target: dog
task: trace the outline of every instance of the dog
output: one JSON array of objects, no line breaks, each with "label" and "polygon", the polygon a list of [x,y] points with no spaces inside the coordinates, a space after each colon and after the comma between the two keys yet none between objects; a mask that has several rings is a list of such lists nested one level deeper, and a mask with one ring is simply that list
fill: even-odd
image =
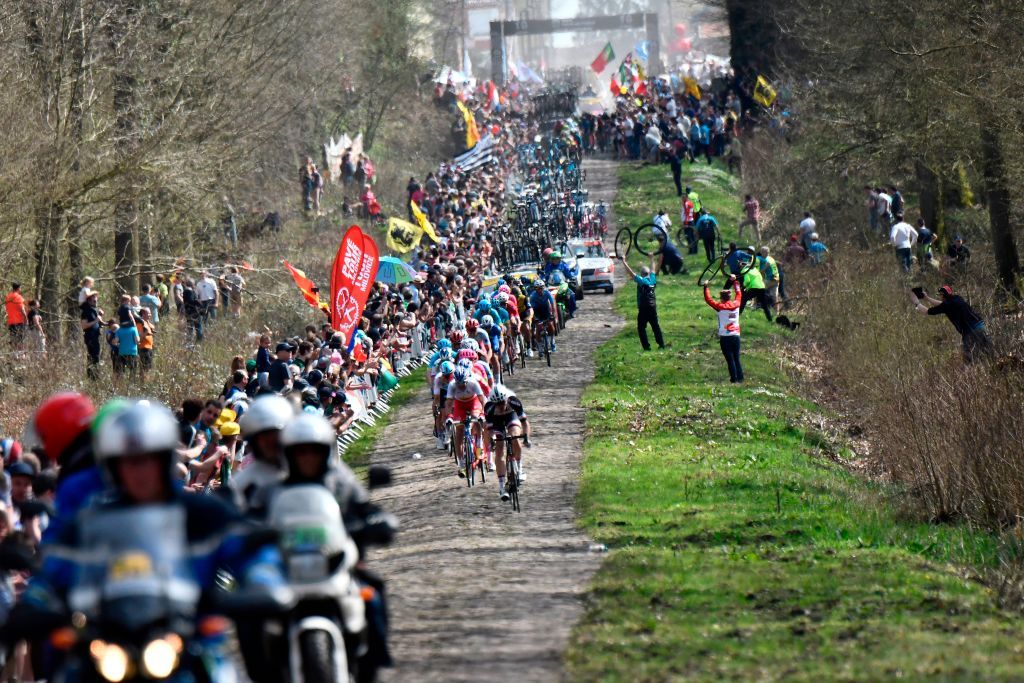
[{"label": "dog", "polygon": [[785,315],[778,315],[775,320],[776,324],[784,327],[792,331],[796,331],[801,323],[792,321]]}]

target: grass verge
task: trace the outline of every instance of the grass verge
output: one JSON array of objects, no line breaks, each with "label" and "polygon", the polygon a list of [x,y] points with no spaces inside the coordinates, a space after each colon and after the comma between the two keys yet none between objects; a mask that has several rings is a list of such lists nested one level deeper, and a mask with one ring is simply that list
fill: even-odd
[{"label": "grass verge", "polygon": [[[1017,680],[1024,676],[1023,629],[1016,615],[998,608],[992,593],[959,567],[985,567],[997,563],[997,540],[963,527],[919,524],[900,519],[885,490],[850,474],[835,461],[850,455],[813,428],[815,407],[796,396],[773,349],[781,330],[755,311],[743,314],[743,361],[747,382],[731,386],[715,335],[715,319],[694,282],[702,256],[688,257],[691,275],[659,278],[658,296],[661,324],[671,349],[643,353],[632,324],[598,350],[596,379],[584,396],[588,429],[578,505],[584,528],[611,550],[590,589],[586,613],[575,629],[566,661],[571,680],[882,680],[886,679]],[[638,226],[662,206],[672,212],[678,205],[666,167],[621,167],[616,219]],[[719,218],[726,242],[733,237],[741,209],[735,182],[718,167],[694,167],[691,183]],[[636,316],[634,287],[619,290],[615,303],[628,320]]]},{"label": "grass verge", "polygon": [[363,471],[369,465],[373,449],[378,439],[401,407],[408,402],[419,388],[425,385],[426,371],[426,365],[422,365],[413,370],[410,375],[402,379],[390,401],[391,410],[370,426],[365,429],[357,440],[353,442],[346,452],[344,458],[347,464],[358,472]]}]

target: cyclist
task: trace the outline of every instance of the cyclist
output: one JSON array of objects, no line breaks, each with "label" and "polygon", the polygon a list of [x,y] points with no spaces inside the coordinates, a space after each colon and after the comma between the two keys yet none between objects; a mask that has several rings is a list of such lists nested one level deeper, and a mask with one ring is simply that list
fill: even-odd
[{"label": "cyclist", "polygon": [[[571,269],[561,260],[562,256],[559,251],[552,251],[548,258],[548,262],[544,267],[542,271],[542,276],[544,280],[552,284],[552,278],[555,273],[559,273],[567,283],[575,281],[576,273]],[[574,317],[576,308],[576,298],[575,293],[570,287],[567,297],[567,309],[570,318]]]},{"label": "cyclist", "polygon": [[479,323],[476,319],[470,318],[466,323],[467,339],[476,341],[479,347],[479,352],[485,359],[489,359],[491,354],[489,334],[481,328]]},{"label": "cyclist", "polygon": [[[556,309],[556,303],[553,296],[547,289],[543,281],[538,280],[533,283],[529,303],[530,307],[533,311],[533,329],[535,330],[542,325],[546,325],[548,333],[551,338],[551,348],[552,352],[556,351],[554,337],[554,317]],[[536,340],[538,335],[534,334],[532,339]]]},{"label": "cyclist", "polygon": [[446,393],[455,369],[455,364],[450,360],[446,360],[441,363],[435,376],[432,388],[434,421],[434,431],[437,450],[446,450],[449,444],[447,431],[442,427],[448,415],[446,409]]},{"label": "cyclist", "polygon": [[515,299],[518,313],[521,321],[520,328],[520,332],[523,338],[523,347],[528,358],[532,358],[534,355],[532,345],[532,326],[534,314],[527,295],[528,288],[526,284],[521,287],[514,287],[512,299]]},{"label": "cyclist", "polygon": [[488,339],[487,342],[490,348],[489,363],[490,368],[494,376],[500,376],[502,351],[504,347],[503,342],[504,328],[496,323],[491,316],[484,316],[481,322],[480,331],[487,335]]},{"label": "cyclist", "polygon": [[[524,443],[529,447],[530,427],[525,410],[521,402],[512,391],[502,384],[496,384],[490,393],[484,407],[485,423],[488,441],[493,437],[507,437],[511,439],[509,452],[512,458],[520,461],[519,477],[521,482],[525,478],[523,473],[519,440],[514,438],[525,434]],[[510,498],[505,489],[506,473],[505,450],[505,441],[500,439],[496,443],[494,450],[499,487],[499,496],[504,502]]]},{"label": "cyclist", "polygon": [[[463,421],[469,418],[480,418],[483,414],[483,400],[487,397],[480,384],[473,376],[472,370],[464,365],[457,365],[453,372],[452,379],[446,390],[446,411],[449,415],[446,422],[453,422],[455,426],[455,445],[458,461],[458,477],[465,478],[467,464],[462,457],[463,451],[464,428]],[[480,433],[478,425],[474,425],[472,436],[479,437]]]}]

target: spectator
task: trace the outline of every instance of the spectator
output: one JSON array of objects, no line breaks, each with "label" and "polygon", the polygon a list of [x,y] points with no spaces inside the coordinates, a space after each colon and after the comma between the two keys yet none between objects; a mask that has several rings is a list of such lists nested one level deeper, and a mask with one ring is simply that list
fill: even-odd
[{"label": "spectator", "polygon": [[[754,299],[761,306],[768,321],[772,322],[771,307],[766,291],[766,284],[761,270],[757,267],[751,267],[744,273],[741,288],[743,293],[739,311],[742,314],[750,300]],[[752,246],[744,252],[750,260],[755,259],[754,250]]]},{"label": "spectator", "polygon": [[95,284],[93,278],[87,276],[82,279],[80,283],[80,289],[78,295],[78,302],[80,306],[85,303],[88,293],[92,291]]},{"label": "spectator", "polygon": [[100,362],[100,329],[107,324],[102,318],[103,312],[97,308],[98,293],[92,290],[84,290],[85,300],[81,305],[80,323],[87,352],[87,378],[94,380],[98,379],[98,369]]},{"label": "spectator", "polygon": [[[984,319],[960,296],[954,293],[950,286],[946,285],[939,288],[941,301],[928,296],[922,288],[920,296],[912,299],[918,312],[929,315],[945,315],[960,335],[962,339],[963,357],[965,364],[971,364],[981,356],[991,357],[994,353],[993,345],[987,333]],[[921,301],[928,303],[930,307],[923,305]]]},{"label": "spectator", "polygon": [[268,387],[270,391],[277,393],[285,393],[291,389],[293,381],[289,366],[294,348],[289,342],[280,342],[276,348],[276,359],[271,365],[268,372]]},{"label": "spectator", "polygon": [[646,266],[642,267],[639,275],[632,270],[621,254],[620,259],[627,271],[637,284],[637,329],[642,348],[646,351],[650,351],[651,347],[647,334],[646,328],[649,323],[658,346],[661,350],[666,347],[658,319],[655,290],[656,286],[656,275]]},{"label": "spectator", "polygon": [[660,244],[661,251],[658,272],[664,274],[686,274],[687,272],[682,255],[672,241],[667,232],[665,232],[657,236]]},{"label": "spectator", "polygon": [[12,346],[19,351],[23,348],[27,319],[27,314],[25,300],[21,293],[21,283],[13,282],[10,291],[6,297],[5,302],[7,325]]},{"label": "spectator", "polygon": [[770,254],[769,248],[763,245],[760,249],[758,260],[759,264],[758,267],[764,280],[765,290],[766,296],[771,306],[775,309],[776,313],[781,312],[780,290],[781,272],[776,261]]},{"label": "spectator", "polygon": [[897,213],[894,217],[896,222],[891,229],[889,236],[890,242],[894,248],[897,260],[901,265],[904,271],[909,273],[912,266],[912,258],[913,250],[918,238],[918,233],[910,224],[905,222],[901,213]]},{"label": "spectator", "polygon": [[152,323],[155,324],[159,322],[159,315],[162,305],[161,299],[153,293],[153,288],[148,284],[142,286],[142,293],[139,298],[141,306],[150,311]]},{"label": "spectator", "polygon": [[693,201],[688,196],[684,196],[681,200],[681,207],[680,214],[681,222],[684,227],[684,234],[688,244],[688,254],[696,254],[698,250],[698,242],[695,226],[696,219]]},{"label": "spectator", "polygon": [[[155,293],[161,303],[159,313],[166,315],[169,313],[170,305],[170,293],[164,274],[156,274],[156,280],[157,284]],[[158,322],[158,316],[154,316],[154,323]]]},{"label": "spectator", "polygon": [[669,156],[669,161],[677,196],[682,197],[683,193],[682,182],[681,178],[682,172],[682,163],[678,150],[673,148]]},{"label": "spectator", "polygon": [[890,193],[890,212],[894,217],[904,214],[904,200],[902,195],[896,185],[892,185],[889,187]]},{"label": "spectator", "polygon": [[47,338],[42,323],[42,316],[39,308],[39,304],[38,300],[33,299],[28,302],[27,321],[27,326],[29,342],[29,350],[34,353],[39,355],[41,359],[45,360],[47,353]]},{"label": "spectator", "polygon": [[304,209],[309,212],[312,208],[313,194],[315,186],[314,174],[315,168],[312,157],[307,157],[304,164],[300,169],[300,183],[302,191]]},{"label": "spectator", "polygon": [[236,247],[238,240],[237,222],[234,208],[230,203],[226,195],[222,197],[222,202],[224,206],[224,212],[222,216],[222,225],[225,237],[231,243],[232,247]]},{"label": "spectator", "polygon": [[932,263],[933,257],[932,247],[934,240],[934,235],[930,229],[926,227],[924,218],[919,218],[917,222],[918,243],[917,250],[917,255],[919,268],[923,271],[927,265]]},{"label": "spectator", "polygon": [[212,277],[209,272],[204,272],[200,280],[196,283],[194,288],[198,301],[200,313],[204,321],[208,319],[216,319],[218,290],[217,283]]},{"label": "spectator", "polygon": [[744,220],[738,225],[738,239],[742,240],[745,226],[752,226],[757,238],[757,244],[761,244],[761,234],[759,224],[759,220],[760,208],[758,200],[748,193],[745,198],[744,209],[746,216]]},{"label": "spectator", "polygon": [[971,254],[961,235],[956,235],[953,241],[947,249],[947,256],[951,265],[956,266],[965,266],[970,262]]},{"label": "spectator", "polygon": [[696,224],[697,235],[703,243],[708,263],[715,259],[716,253],[716,245],[718,234],[718,223],[714,216],[702,208]]},{"label": "spectator", "polygon": [[716,301],[711,297],[707,282],[703,283],[705,302],[716,311],[718,322],[718,333],[721,349],[726,361],[730,377],[730,383],[741,383],[744,379],[743,371],[740,357],[740,320],[739,311],[742,301],[742,295],[740,285],[735,275],[730,274],[728,280],[729,288],[720,291],[720,301]]},{"label": "spectator", "polygon": [[228,304],[232,318],[240,318],[242,304],[242,295],[245,285],[245,281],[239,272],[238,266],[230,266],[228,275],[225,276],[225,280],[228,290]]},{"label": "spectator", "polygon": [[807,251],[799,242],[797,235],[791,235],[789,244],[783,254],[783,261],[786,266],[794,266],[803,263],[807,258]]},{"label": "spectator", "polygon": [[138,365],[139,345],[141,338],[138,327],[134,324],[120,326],[116,329],[118,354],[121,368],[128,370],[130,380],[136,380],[138,376]]},{"label": "spectator", "polygon": [[824,262],[829,251],[827,247],[820,240],[819,235],[815,232],[810,235],[811,244],[807,251],[808,254],[811,261],[814,265],[819,265]]},{"label": "spectator", "polygon": [[804,213],[804,219],[799,223],[800,233],[800,241],[802,246],[810,252],[810,235],[816,232],[816,222],[810,211]]},{"label": "spectator", "polygon": [[155,329],[152,320],[152,314],[149,308],[143,308],[140,312],[141,317],[140,326],[138,327],[139,335],[138,351],[140,380],[144,382],[148,373],[152,368],[153,364],[154,342]]},{"label": "spectator", "polygon": [[876,222],[883,230],[887,231],[891,228],[892,220],[891,207],[893,198],[880,187],[875,188],[876,198],[876,211],[877,215]]},{"label": "spectator", "polygon": [[869,185],[865,185],[863,189],[866,195],[866,205],[869,221],[869,226],[872,234],[877,234],[879,224],[878,217],[878,206],[879,196],[877,191]]}]

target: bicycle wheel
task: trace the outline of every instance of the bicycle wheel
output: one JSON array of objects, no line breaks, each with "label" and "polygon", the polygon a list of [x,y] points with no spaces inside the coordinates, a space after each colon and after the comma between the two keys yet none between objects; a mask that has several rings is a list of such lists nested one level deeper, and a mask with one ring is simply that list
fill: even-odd
[{"label": "bicycle wheel", "polygon": [[633,235],[631,230],[627,226],[620,229],[616,235],[613,248],[614,248],[615,255],[623,259],[627,257],[632,248],[633,242]]},{"label": "bicycle wheel", "polygon": [[513,511],[521,511],[519,503],[519,489],[520,485],[519,476],[519,462],[508,457],[507,462],[507,470],[506,491],[509,495]]},{"label": "bicycle wheel", "polygon": [[709,262],[698,278],[697,282],[698,286],[702,286],[715,278],[720,272],[725,273],[724,258],[720,257]]},{"label": "bicycle wheel", "polygon": [[472,442],[472,435],[470,429],[464,427],[463,440],[463,461],[466,472],[467,487],[473,487],[475,483],[474,478],[475,471],[474,462],[474,450]]},{"label": "bicycle wheel", "polygon": [[663,249],[662,243],[657,239],[656,235],[660,234],[665,236],[665,232],[658,226],[652,223],[641,225],[634,233],[634,245],[641,254],[648,257],[657,255],[661,253]]},{"label": "bicycle wheel", "polygon": [[552,366],[551,365],[551,338],[549,334],[545,333],[543,337],[544,349],[543,351],[545,356],[548,367]]}]

